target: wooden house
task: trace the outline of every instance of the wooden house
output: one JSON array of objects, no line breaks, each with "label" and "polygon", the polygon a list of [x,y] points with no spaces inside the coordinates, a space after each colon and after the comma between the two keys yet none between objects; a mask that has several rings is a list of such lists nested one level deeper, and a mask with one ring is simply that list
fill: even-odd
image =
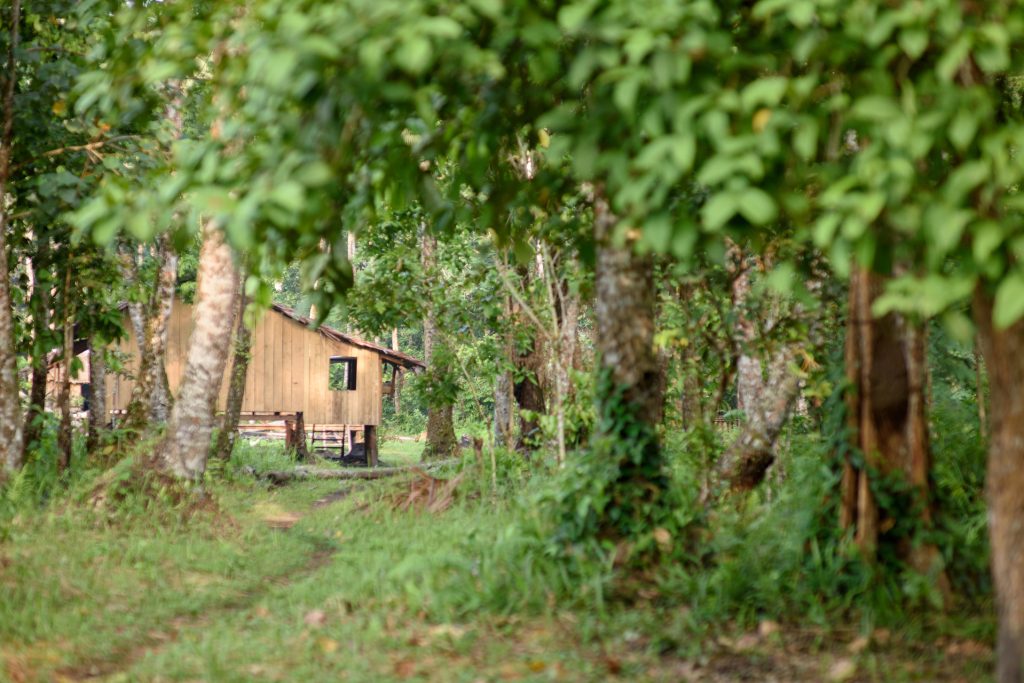
[{"label": "wooden house", "polygon": [[[311,328],[312,321],[281,305],[274,305],[260,317],[252,334],[251,352],[242,407],[243,416],[301,415],[306,429],[321,433],[351,435],[351,445],[357,433],[363,433],[368,453],[376,450],[376,428],[381,422],[383,397],[389,393],[397,373],[424,368],[425,364],[416,358],[325,326]],[[176,299],[169,320],[166,368],[171,394],[176,394],[184,373],[189,337],[193,326],[191,306]],[[107,409],[120,412],[127,408],[134,384],[133,375],[138,366],[139,350],[132,328],[126,318],[125,326],[128,334],[117,347],[124,360],[124,373],[107,373]],[[218,408],[222,410],[226,404],[230,371],[230,361],[221,387]]]}]

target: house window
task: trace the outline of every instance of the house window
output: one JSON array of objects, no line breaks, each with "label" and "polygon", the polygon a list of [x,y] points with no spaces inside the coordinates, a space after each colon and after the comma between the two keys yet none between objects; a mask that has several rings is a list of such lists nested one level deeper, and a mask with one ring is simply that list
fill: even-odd
[{"label": "house window", "polygon": [[329,380],[329,389],[333,391],[356,390],[356,358],[352,357],[339,357],[330,357]]}]

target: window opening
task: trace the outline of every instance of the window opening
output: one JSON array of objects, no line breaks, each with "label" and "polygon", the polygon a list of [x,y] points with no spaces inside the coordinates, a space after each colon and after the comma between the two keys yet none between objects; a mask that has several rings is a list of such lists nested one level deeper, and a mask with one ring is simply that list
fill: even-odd
[{"label": "window opening", "polygon": [[344,391],[348,390],[352,391],[356,390],[356,358],[352,357],[340,357],[330,357],[329,380],[329,389],[333,391]]}]

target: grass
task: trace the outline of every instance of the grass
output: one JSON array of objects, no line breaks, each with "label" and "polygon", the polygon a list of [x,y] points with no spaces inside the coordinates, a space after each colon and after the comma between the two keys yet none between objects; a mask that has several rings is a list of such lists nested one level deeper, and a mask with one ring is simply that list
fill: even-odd
[{"label": "grass", "polygon": [[[990,623],[971,617],[912,618],[889,634],[854,621],[832,621],[825,612],[811,620],[791,612],[775,633],[763,625],[773,602],[761,594],[792,593],[785,576],[752,581],[743,571],[775,553],[797,553],[781,541],[757,551],[756,532],[771,538],[767,516],[742,543],[717,542],[738,556],[734,563],[686,576],[669,572],[660,589],[622,603],[601,594],[606,569],[598,568],[570,594],[556,587],[567,583],[559,568],[521,534],[519,522],[531,514],[528,487],[511,486],[496,501],[476,479],[465,480],[455,505],[440,514],[393,509],[408,485],[406,479],[371,482],[303,482],[272,490],[240,472],[243,466],[272,470],[294,464],[278,448],[245,444],[232,465],[216,473],[207,491],[214,502],[188,517],[139,511],[113,517],[77,495],[13,517],[0,553],[0,680],[221,681],[390,681],[394,680],[501,681],[688,680],[825,680],[838,661],[851,660],[861,681],[985,680],[991,668]],[[380,459],[397,464],[417,461],[421,443],[386,441]],[[736,622],[743,586],[755,586],[760,607]],[[869,644],[851,648],[865,632],[874,635]]]}]

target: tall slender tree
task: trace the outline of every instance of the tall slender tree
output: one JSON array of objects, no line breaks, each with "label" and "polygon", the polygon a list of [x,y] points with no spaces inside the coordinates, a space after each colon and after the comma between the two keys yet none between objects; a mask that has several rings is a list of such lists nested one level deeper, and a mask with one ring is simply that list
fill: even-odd
[{"label": "tall slender tree", "polygon": [[14,136],[15,102],[15,93],[18,77],[17,55],[21,22],[20,9],[20,0],[11,0],[9,18],[10,34],[8,40],[7,67],[3,76],[3,111],[0,115],[0,463],[6,471],[12,471],[20,467],[22,462],[23,418],[19,399],[12,302],[10,286],[9,251],[8,238],[10,221],[7,194],[12,162],[11,156]]},{"label": "tall slender tree", "polygon": [[194,325],[189,340],[185,368],[177,400],[172,411],[167,435],[158,451],[160,462],[173,473],[183,478],[198,479],[204,474],[211,446],[210,442],[215,419],[216,402],[220,392],[229,351],[237,287],[237,276],[232,251],[226,242],[222,229],[211,218],[203,221],[196,304],[193,311]]}]

